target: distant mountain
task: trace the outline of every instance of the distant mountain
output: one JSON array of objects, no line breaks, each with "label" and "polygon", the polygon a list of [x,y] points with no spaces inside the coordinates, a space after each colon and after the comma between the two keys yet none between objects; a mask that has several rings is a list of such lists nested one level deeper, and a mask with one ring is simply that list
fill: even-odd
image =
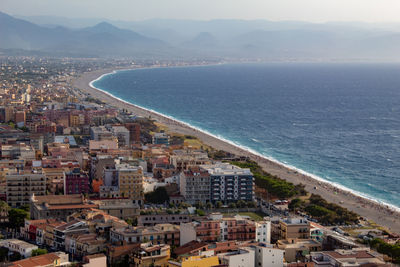
[{"label": "distant mountain", "polygon": [[379,61],[400,61],[400,28],[396,28],[399,24],[373,24],[352,22],[346,23],[333,22],[329,23],[314,23],[291,21],[276,22],[264,20],[216,20],[204,21],[188,20],[156,19],[141,21],[115,21],[96,19],[72,19],[56,17],[29,17],[30,22],[0,12],[0,49],[18,54],[23,50],[54,55],[83,56],[97,57],[101,56],[110,57],[119,56],[123,57],[162,58],[194,58],[198,59],[211,58],[262,60],[300,60]]},{"label": "distant mountain", "polygon": [[153,55],[160,56],[172,50],[168,44],[160,40],[150,38],[129,30],[120,29],[108,23],[104,22],[98,24],[94,26],[81,29],[70,29],[62,27],[54,27],[52,28],[40,26],[29,22],[12,17],[4,13],[0,13],[0,35],[1,37],[0,48],[7,49],[19,49],[44,51],[62,53],[83,54],[101,56],[140,56],[144,55],[148,56]]}]

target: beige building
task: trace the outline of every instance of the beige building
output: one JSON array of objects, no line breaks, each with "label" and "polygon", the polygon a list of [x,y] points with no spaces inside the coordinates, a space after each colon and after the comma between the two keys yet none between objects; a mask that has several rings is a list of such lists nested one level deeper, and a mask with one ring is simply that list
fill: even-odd
[{"label": "beige building", "polygon": [[140,167],[132,166],[128,164],[116,164],[115,168],[118,172],[118,178],[119,192],[122,197],[127,197],[131,199],[136,201],[137,204],[142,205],[144,197],[143,186],[143,169]]},{"label": "beige building", "polygon": [[19,207],[26,204],[29,204],[31,196],[35,195],[38,196],[42,196],[46,194],[46,180],[44,174],[32,173],[25,173],[21,172],[23,173],[9,174],[6,175],[7,197],[8,204],[12,207]]},{"label": "beige building", "polygon": [[278,248],[284,250],[285,252],[284,256],[285,260],[289,263],[299,261],[304,261],[307,255],[309,255],[311,251],[312,252],[321,251],[322,249],[322,244],[312,239],[291,239],[287,240],[278,240],[277,245]]},{"label": "beige building", "polygon": [[170,156],[170,163],[175,166],[175,168],[179,171],[187,170],[190,166],[196,166],[200,165],[211,164],[211,160],[208,157],[208,153],[202,150],[184,149],[186,150],[175,150],[173,151],[173,155]]},{"label": "beige building", "polygon": [[288,219],[283,219],[279,221],[277,232],[279,236],[278,235],[278,239],[309,239],[310,237],[310,222],[302,218],[286,218]]},{"label": "beige building", "polygon": [[170,246],[165,244],[153,245],[150,243],[145,243],[140,245],[140,248],[135,250],[131,257],[130,262],[133,262],[133,266],[143,267],[158,266],[163,266],[168,267],[168,261],[170,258]]}]

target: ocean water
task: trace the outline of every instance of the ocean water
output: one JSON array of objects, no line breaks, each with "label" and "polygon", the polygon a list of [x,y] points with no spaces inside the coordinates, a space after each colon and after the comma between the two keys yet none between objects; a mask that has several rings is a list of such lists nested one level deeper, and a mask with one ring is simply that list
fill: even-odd
[{"label": "ocean water", "polygon": [[209,66],[142,69],[121,71],[105,76],[93,82],[92,85],[126,101],[170,116],[266,156],[357,192],[365,196],[400,208],[400,65],[392,64],[368,64],[270,63],[266,64],[233,64]]}]

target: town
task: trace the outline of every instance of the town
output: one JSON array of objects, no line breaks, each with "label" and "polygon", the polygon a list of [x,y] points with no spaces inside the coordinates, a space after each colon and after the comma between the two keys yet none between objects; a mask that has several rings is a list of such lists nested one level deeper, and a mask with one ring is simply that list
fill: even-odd
[{"label": "town", "polygon": [[166,127],[148,117],[139,116],[125,109],[110,105],[74,87],[72,81],[84,73],[104,69],[201,64],[205,62],[171,62],[85,59],[18,56],[9,57],[3,56],[0,60],[0,200],[0,266],[236,266],[308,266],[389,266],[400,262],[400,236],[316,195],[305,191],[302,185],[294,185],[264,172],[256,163],[245,157],[214,149],[192,136],[172,132]]}]

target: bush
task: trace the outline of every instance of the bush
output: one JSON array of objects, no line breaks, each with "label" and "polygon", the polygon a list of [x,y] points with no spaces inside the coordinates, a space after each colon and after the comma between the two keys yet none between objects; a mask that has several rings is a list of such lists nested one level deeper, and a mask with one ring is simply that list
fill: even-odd
[{"label": "bush", "polygon": [[204,210],[198,209],[197,208],[196,212],[198,216],[205,216],[206,214]]},{"label": "bush", "polygon": [[41,255],[46,254],[48,253],[47,249],[43,249],[39,248],[38,249],[32,250],[32,258],[33,256],[37,256]]}]

